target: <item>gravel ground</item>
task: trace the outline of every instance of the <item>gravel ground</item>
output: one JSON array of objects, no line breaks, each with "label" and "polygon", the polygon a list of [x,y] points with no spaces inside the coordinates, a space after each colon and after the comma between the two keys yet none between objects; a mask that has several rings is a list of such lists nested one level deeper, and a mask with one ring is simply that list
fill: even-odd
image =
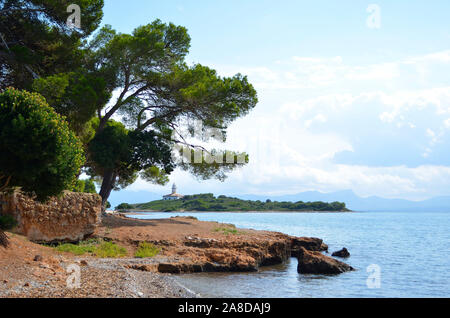
[{"label": "gravel ground", "polygon": [[[41,261],[27,261],[21,264],[4,264],[1,269],[2,273],[0,281],[0,298],[193,298],[199,296],[182,286],[172,278],[170,274],[163,274],[132,269],[127,267],[134,264],[152,264],[156,260],[114,259],[81,258],[60,256],[47,256]],[[80,270],[80,283],[79,288],[68,289],[67,281],[70,275],[67,268],[75,263]]]}]

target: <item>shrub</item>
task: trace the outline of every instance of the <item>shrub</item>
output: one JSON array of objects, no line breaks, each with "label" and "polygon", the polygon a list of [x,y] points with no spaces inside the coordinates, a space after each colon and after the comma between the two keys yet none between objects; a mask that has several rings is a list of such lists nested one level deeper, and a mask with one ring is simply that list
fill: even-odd
[{"label": "shrub", "polygon": [[11,216],[9,215],[0,215],[0,229],[3,230],[10,230],[16,226],[17,224],[16,220]]},{"label": "shrub", "polygon": [[143,242],[139,243],[139,245],[137,251],[136,249],[135,256],[137,258],[144,258],[153,257],[157,255],[161,251],[160,248],[157,247],[151,243],[146,242]]},{"label": "shrub", "polygon": [[67,122],[48,105],[43,97],[38,94],[8,88],[0,94],[0,187],[6,189],[20,186],[24,192],[35,194],[37,199],[41,201],[45,200],[49,197],[59,195],[64,190],[71,189],[75,186],[76,177],[84,161],[82,145],[76,136],[69,128]]}]

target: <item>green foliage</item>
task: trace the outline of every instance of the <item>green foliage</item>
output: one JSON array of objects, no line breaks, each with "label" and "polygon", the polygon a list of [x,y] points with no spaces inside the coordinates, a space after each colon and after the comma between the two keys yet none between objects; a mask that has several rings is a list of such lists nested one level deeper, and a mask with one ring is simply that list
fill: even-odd
[{"label": "green foliage", "polygon": [[90,193],[94,194],[97,193],[94,181],[90,179],[82,180],[78,179],[75,186],[72,190],[73,192],[86,193]]},{"label": "green foliage", "polygon": [[143,179],[160,184],[166,184],[168,181],[167,173],[170,173],[174,167],[171,156],[171,150],[168,144],[162,140],[152,131],[130,131],[121,123],[112,120],[108,122],[103,130],[96,134],[95,138],[89,143],[90,163],[90,169],[88,173],[92,176],[103,175],[105,171],[112,170],[117,178],[115,181],[115,189],[127,186],[135,181],[140,171]]},{"label": "green foliage", "polygon": [[88,253],[93,255],[98,244],[98,242],[96,241],[83,241],[85,242],[81,242],[78,244],[66,243],[58,245],[56,248],[59,252],[68,252],[77,255],[83,255]]},{"label": "green foliage", "polygon": [[95,194],[97,193],[94,181],[90,179],[85,179],[87,180],[84,180],[85,185],[84,190],[85,193],[90,193]]},{"label": "green foliage", "polygon": [[10,230],[14,228],[17,224],[17,221],[10,215],[0,215],[0,230]]},{"label": "green foliage", "polygon": [[115,121],[109,121],[106,126],[101,132],[96,134],[95,138],[89,143],[90,160],[98,166],[98,169],[112,169],[119,165],[124,161],[126,161],[129,154],[129,146],[128,131],[122,123]]},{"label": "green foliage", "polygon": [[237,229],[232,227],[233,228],[227,227],[219,227],[214,229],[214,232],[218,232],[227,235],[238,235],[242,233],[243,232],[238,231]]},{"label": "green foliage", "polygon": [[84,180],[77,180],[74,187],[73,187],[72,191],[75,192],[79,193],[83,193],[85,188],[85,184]]},{"label": "green foliage", "polygon": [[74,133],[70,130],[66,121],[52,109],[40,95],[8,88],[0,94],[0,182],[6,182],[8,187],[21,187],[24,192],[34,193],[38,200],[45,200],[49,197],[58,195],[64,190],[74,188],[77,176],[84,161],[82,145]]},{"label": "green foliage", "polygon": [[135,257],[138,258],[148,258],[153,257],[159,254],[161,250],[161,249],[157,247],[151,243],[145,242],[140,242],[138,247],[135,253]]},{"label": "green foliage", "polygon": [[112,242],[105,242],[97,246],[97,247],[94,252],[95,256],[96,256],[100,258],[110,258],[123,257],[127,255],[127,252],[125,248],[118,245]]},{"label": "green foliage", "polygon": [[126,249],[112,242],[108,242],[94,239],[94,240],[83,241],[78,244],[74,244],[68,243],[57,245],[56,249],[61,252],[68,252],[73,254],[78,255],[90,254],[100,258],[112,258],[123,257],[127,255]]},{"label": "green foliage", "polygon": [[[85,53],[82,47],[82,40],[88,37],[100,24],[103,14],[103,0],[0,0],[0,32],[5,41],[0,41],[0,89],[10,86],[22,89],[31,89],[31,85],[34,78],[69,72],[79,68],[82,63]],[[82,18],[81,29],[70,29],[66,23],[68,17],[67,8],[71,4],[76,4],[80,6]]]},{"label": "green foliage", "polygon": [[124,210],[130,210],[134,208],[133,206],[127,203],[122,203],[115,207],[116,212],[117,211]]},{"label": "green foliage", "polygon": [[[185,28],[171,23],[165,24],[157,20],[149,24],[138,27],[130,34],[116,33],[109,25],[101,29],[89,44],[87,58],[90,72],[103,78],[108,92],[118,91],[118,99],[103,113],[99,117],[99,122],[95,138],[89,144],[89,167],[90,175],[104,177],[100,193],[105,201],[112,189],[123,188],[135,181],[138,175],[149,182],[164,184],[168,181],[167,175],[176,168],[171,155],[171,147],[176,144],[192,148],[184,142],[180,131],[190,120],[200,120],[207,126],[224,131],[232,121],[246,114],[257,105],[256,91],[244,75],[238,74],[232,77],[220,77],[215,70],[199,64],[189,66],[184,62],[190,46],[190,38]],[[208,163],[208,157],[201,164],[179,163],[180,167],[203,179],[216,178],[223,181],[227,172],[248,162],[248,156],[244,154],[245,162],[220,164]],[[119,127],[111,121],[114,115],[120,115],[126,127]]]},{"label": "green foliage", "polygon": [[227,211],[348,211],[344,203],[338,202],[327,203],[325,202],[273,202],[269,200],[265,202],[258,201],[242,200],[222,195],[216,198],[211,194],[199,194],[197,195],[188,195],[181,199],[177,200],[159,200],[146,203],[129,205],[128,209],[158,211],[212,211],[216,212]]},{"label": "green foliage", "polygon": [[70,72],[37,79],[33,83],[33,90],[44,96],[49,104],[60,114],[66,117],[69,123],[71,128],[79,134],[82,134],[87,127],[86,125],[96,113],[97,110],[103,108],[106,104],[111,96],[107,91],[105,82],[102,78],[80,72]]}]

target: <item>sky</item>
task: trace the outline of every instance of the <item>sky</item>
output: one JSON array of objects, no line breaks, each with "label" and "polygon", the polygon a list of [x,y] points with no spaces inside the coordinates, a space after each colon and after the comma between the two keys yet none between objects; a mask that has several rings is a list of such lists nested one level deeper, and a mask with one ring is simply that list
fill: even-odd
[{"label": "sky", "polygon": [[[418,200],[450,194],[450,1],[375,1],[350,0],[346,1],[202,0],[131,0],[125,1],[105,0],[104,23],[123,33],[130,33],[136,27],[158,19],[187,27],[192,40],[187,60],[189,64],[199,63],[215,68],[222,77],[241,73],[247,76],[258,92],[259,103],[249,115],[239,119],[230,126],[224,148],[248,152],[250,164],[231,173],[225,182],[213,180],[199,181],[185,172],[176,170],[169,179],[177,184],[180,193],[251,194],[272,195],[293,194],[305,191],[331,192],[350,189],[359,195]],[[145,191],[163,194],[169,193],[171,185],[161,187],[139,180],[124,191]]]}]

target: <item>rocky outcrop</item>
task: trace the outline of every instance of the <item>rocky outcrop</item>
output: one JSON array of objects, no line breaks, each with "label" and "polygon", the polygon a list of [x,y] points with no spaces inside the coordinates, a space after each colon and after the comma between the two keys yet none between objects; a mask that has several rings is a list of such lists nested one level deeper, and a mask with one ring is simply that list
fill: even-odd
[{"label": "rocky outcrop", "polygon": [[346,248],[344,246],[344,248],[338,251],[332,253],[332,256],[344,258],[346,258],[350,257],[350,254]]},{"label": "rocky outcrop", "polygon": [[49,242],[68,241],[73,242],[81,240],[94,232],[97,225],[100,221],[101,211],[101,197],[95,194],[65,192],[63,196],[59,198],[53,198],[45,203],[40,203],[25,195],[19,192],[8,195],[0,195],[1,209],[0,213],[12,215],[17,220],[18,224],[15,231],[20,234],[27,236],[31,241],[40,242]]},{"label": "rocky outcrop", "polygon": [[320,252],[316,251],[309,251],[302,247],[301,246],[297,256],[298,258],[298,263],[297,272],[304,274],[339,274],[345,272],[354,270],[352,267],[331,257],[324,255]]},{"label": "rocky outcrop", "polygon": [[[133,253],[143,241],[157,246],[160,251],[158,255],[149,259],[141,259],[131,263],[127,262],[127,267],[136,270],[178,274],[182,273],[205,272],[251,272],[256,271],[263,266],[282,264],[292,256],[297,257],[301,250],[309,251],[324,257],[320,252],[327,251],[328,247],[320,238],[296,237],[277,232],[259,231],[248,229],[237,229],[232,225],[215,222],[205,222],[189,217],[180,217],[168,219],[140,220],[110,215],[102,219],[102,226],[96,230],[96,236],[108,240],[114,241],[124,246]],[[226,228],[235,231],[217,231]]]},{"label": "rocky outcrop", "polygon": [[306,250],[315,251],[328,251],[328,247],[325,243],[324,244],[322,239],[317,238],[305,237],[294,237],[292,238],[291,247],[291,256],[296,258],[301,247],[305,248]]},{"label": "rocky outcrop", "polygon": [[261,241],[249,240],[232,240],[228,239],[224,240],[208,238],[190,237],[186,237],[181,246],[171,246],[170,250],[177,249],[177,255],[184,255],[181,260],[168,263],[161,263],[158,267],[158,272],[167,273],[213,272],[250,272],[257,271],[260,266],[268,266],[282,263],[290,257],[290,240],[285,238],[277,237]]},{"label": "rocky outcrop", "polygon": [[154,259],[155,264],[138,264],[130,265],[130,268],[138,270],[174,274],[204,272],[253,272],[258,270],[262,266],[267,266],[280,264],[286,261],[291,257],[293,245],[292,244],[294,239],[296,243],[295,248],[298,250],[302,244],[312,249],[324,249],[322,240],[313,238],[294,238],[287,235],[282,235],[278,234],[273,237],[268,237],[259,240],[255,239],[239,239],[231,240],[231,238],[223,239],[204,238],[188,236],[182,242],[169,244],[163,241],[153,241],[151,242],[162,249],[162,260]]}]

